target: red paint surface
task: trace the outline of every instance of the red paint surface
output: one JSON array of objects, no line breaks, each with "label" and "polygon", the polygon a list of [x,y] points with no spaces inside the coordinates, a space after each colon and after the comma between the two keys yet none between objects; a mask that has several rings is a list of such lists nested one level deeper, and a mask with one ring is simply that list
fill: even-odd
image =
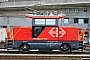
[{"label": "red paint surface", "polygon": [[67,15],[66,14],[62,14],[58,16],[48,16],[42,15],[34,16],[30,14],[25,14],[26,17],[31,18],[63,18]]},{"label": "red paint surface", "polygon": [[[47,26],[47,27],[45,27],[43,31],[41,32],[37,38],[32,38],[32,27],[31,26],[23,26],[23,27],[13,27],[13,38],[14,40],[33,40],[34,39],[34,40],[64,40],[65,41],[65,40],[72,40],[73,41],[74,40],[75,41],[75,40],[78,40],[78,30],[80,29],[76,27],[69,27],[69,26],[55,26],[55,27]],[[60,37],[62,34],[59,34],[59,31],[63,31],[60,28],[61,28],[66,32],[62,37]],[[50,30],[52,30],[52,28],[55,28],[55,29],[53,29],[53,31],[52,32],[55,32],[53,35],[54,37],[51,36],[49,33]],[[57,38],[55,33],[56,33],[56,28],[58,28],[58,37]]]},{"label": "red paint surface", "polygon": [[32,27],[30,26],[25,26],[21,27],[13,27],[13,33],[12,31],[13,35],[13,39],[16,40],[32,40]]},{"label": "red paint surface", "polygon": [[75,40],[73,41],[78,40],[78,32],[79,28],[75,27],[63,26],[58,27],[60,28],[64,28],[62,29],[67,32],[65,33],[67,34],[63,35],[62,39],[60,36],[59,39],[60,40]]}]

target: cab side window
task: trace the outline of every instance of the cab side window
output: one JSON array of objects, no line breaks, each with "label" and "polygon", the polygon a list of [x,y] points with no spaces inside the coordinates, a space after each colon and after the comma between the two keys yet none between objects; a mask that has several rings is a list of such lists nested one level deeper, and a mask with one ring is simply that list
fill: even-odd
[{"label": "cab side window", "polygon": [[38,37],[38,36],[42,31],[44,28],[43,26],[39,27],[37,26],[33,26],[32,29],[33,29],[32,34],[33,39],[34,38]]}]

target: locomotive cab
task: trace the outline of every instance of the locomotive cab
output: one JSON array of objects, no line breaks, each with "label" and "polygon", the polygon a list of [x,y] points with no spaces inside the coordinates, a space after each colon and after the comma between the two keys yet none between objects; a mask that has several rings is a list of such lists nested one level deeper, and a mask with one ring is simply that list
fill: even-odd
[{"label": "locomotive cab", "polygon": [[33,22],[32,25],[33,23],[32,28],[32,37],[34,38],[38,37],[38,36],[45,28],[50,27],[58,26],[58,18],[40,18],[42,19],[38,18],[40,19],[37,18],[33,18],[32,21]]}]

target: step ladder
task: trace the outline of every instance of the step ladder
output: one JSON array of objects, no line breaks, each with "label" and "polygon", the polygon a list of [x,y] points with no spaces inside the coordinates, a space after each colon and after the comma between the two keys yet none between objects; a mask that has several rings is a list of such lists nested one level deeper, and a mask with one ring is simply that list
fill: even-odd
[{"label": "step ladder", "polygon": [[83,45],[83,41],[81,39],[79,42],[79,50],[81,50],[82,51],[84,46]]},{"label": "step ladder", "polygon": [[13,40],[8,40],[7,49],[8,50],[12,50]]}]

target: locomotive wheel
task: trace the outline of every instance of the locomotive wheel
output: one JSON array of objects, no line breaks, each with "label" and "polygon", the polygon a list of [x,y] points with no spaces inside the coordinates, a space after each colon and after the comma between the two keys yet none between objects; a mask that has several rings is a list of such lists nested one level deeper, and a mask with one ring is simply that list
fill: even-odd
[{"label": "locomotive wheel", "polygon": [[30,48],[31,47],[27,44],[23,44],[19,47],[19,51],[22,52],[28,52]]},{"label": "locomotive wheel", "polygon": [[71,49],[69,45],[67,44],[62,44],[60,47],[60,51],[63,53],[67,53],[71,52]]}]

